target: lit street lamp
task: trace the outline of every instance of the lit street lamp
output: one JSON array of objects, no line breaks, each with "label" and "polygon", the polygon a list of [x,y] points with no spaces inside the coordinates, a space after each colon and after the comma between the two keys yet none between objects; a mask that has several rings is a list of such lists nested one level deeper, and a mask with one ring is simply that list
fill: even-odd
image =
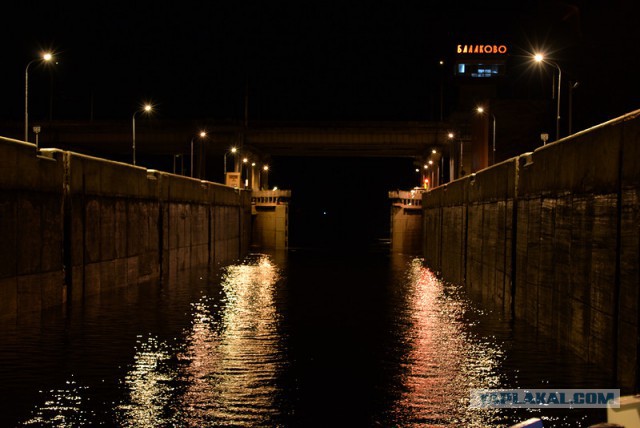
[{"label": "lit street lamp", "polygon": [[[224,174],[226,178],[227,168],[227,155],[230,153],[235,155],[237,153],[237,149],[236,147],[232,147],[230,150],[225,153],[224,158]],[[235,170],[235,160],[234,162],[234,172]]]},{"label": "lit street lamp", "polygon": [[244,187],[247,188],[249,187],[249,179],[248,164],[248,160],[250,160],[246,157],[244,157],[242,161],[243,163],[243,170],[246,171],[245,176]]},{"label": "lit street lamp", "polygon": [[534,60],[539,63],[547,63],[557,68],[558,72],[557,93],[556,119],[556,141],[561,137],[559,137],[560,131],[560,111],[561,89],[561,81],[562,71],[558,64],[552,61],[545,59],[544,55],[540,53],[534,54]]},{"label": "lit street lamp", "polygon": [[24,135],[24,141],[28,143],[28,135],[29,137],[28,128],[28,73],[30,65],[35,62],[38,61],[50,62],[53,58],[52,54],[47,52],[48,53],[43,53],[41,57],[31,60],[27,65],[25,69],[25,112]]},{"label": "lit street lamp", "polygon": [[[190,144],[190,176],[193,177],[194,165],[194,140],[195,136],[192,136]],[[204,138],[207,135],[205,131],[201,131],[199,134],[200,138]],[[201,175],[200,173],[200,179],[201,177],[202,173]]]},{"label": "lit street lamp", "polygon": [[454,181],[456,177],[455,170],[456,166],[455,145],[454,141],[455,135],[452,131],[447,134],[447,137],[450,143],[449,146],[450,153],[449,160],[449,182]]},{"label": "lit street lamp", "polygon": [[[492,165],[495,164],[496,146],[496,120],[495,116],[492,112],[491,114],[492,118]],[[478,106],[476,110],[478,113],[482,114],[484,113],[484,109],[482,106]]]},{"label": "lit street lamp", "polygon": [[133,114],[132,121],[132,134],[133,136],[132,141],[133,161],[133,165],[136,165],[136,137],[135,124],[135,120],[137,113],[142,112],[149,112],[152,110],[152,106],[149,104],[145,104],[143,108],[141,109],[136,110]]},{"label": "lit street lamp", "polygon": [[269,167],[268,165],[264,165],[263,167],[264,175],[263,185],[261,187],[264,189],[268,190],[268,177]]},{"label": "lit street lamp", "polygon": [[254,168],[255,169],[256,164],[257,163],[253,162],[251,164],[251,177],[250,181],[251,189],[257,188],[256,187],[256,181],[258,182],[258,186],[259,186],[260,178],[256,176],[255,172]]}]

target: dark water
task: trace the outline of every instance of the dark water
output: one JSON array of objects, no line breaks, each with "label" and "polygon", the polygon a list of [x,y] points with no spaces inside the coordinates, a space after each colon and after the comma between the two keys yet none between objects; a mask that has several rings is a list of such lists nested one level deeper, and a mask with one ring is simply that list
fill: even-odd
[{"label": "dark water", "polygon": [[177,276],[164,285],[148,284],[97,297],[67,311],[57,310],[0,324],[0,426],[57,426],[190,427],[213,426],[360,426],[364,427],[419,426],[504,426],[533,417],[545,417],[545,426],[583,426],[607,420],[604,411],[565,410],[542,414],[539,410],[480,410],[467,407],[470,388],[602,388],[614,386],[607,376],[532,334],[526,326],[508,324],[497,314],[470,301],[460,287],[439,281],[417,258],[376,251],[353,254],[316,250],[293,250],[286,253],[253,254],[242,261],[212,272],[192,272]]}]

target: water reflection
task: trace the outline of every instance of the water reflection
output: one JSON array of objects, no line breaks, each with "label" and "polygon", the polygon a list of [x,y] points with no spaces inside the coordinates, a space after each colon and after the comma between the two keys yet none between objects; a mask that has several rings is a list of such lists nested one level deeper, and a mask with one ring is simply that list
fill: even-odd
[{"label": "water reflection", "polygon": [[117,407],[117,416],[120,426],[131,427],[148,427],[167,426],[171,420],[171,415],[166,414],[167,405],[170,401],[173,389],[170,382],[176,377],[168,363],[170,356],[168,346],[151,337],[144,341],[139,341],[135,355],[133,367],[126,375],[124,383],[129,392],[127,402]]},{"label": "water reflection", "polygon": [[32,323],[0,326],[0,413],[6,426],[122,426],[127,427],[186,426],[506,426],[536,416],[556,426],[584,426],[606,419],[601,412],[594,415],[524,411],[480,410],[467,408],[470,388],[531,387],[611,387],[590,366],[580,365],[570,355],[558,353],[529,333],[530,327],[507,323],[490,311],[484,312],[468,300],[462,287],[440,282],[420,259],[386,253],[344,254],[294,251],[281,255],[251,255],[245,262],[225,267],[210,278],[199,271],[187,279],[159,287],[156,283],[101,296],[99,301],[87,301],[72,310],[68,319],[61,315]]},{"label": "water reflection", "polygon": [[393,409],[394,419],[405,421],[408,426],[422,426],[426,424],[440,426],[488,426],[496,421],[497,413],[484,410],[480,412],[469,408],[469,390],[475,388],[495,388],[501,384],[499,368],[503,359],[503,351],[497,342],[473,336],[469,331],[469,325],[474,317],[469,315],[473,310],[460,295],[458,288],[439,281],[433,273],[423,266],[422,260],[415,258],[410,264],[406,274],[406,303],[398,315],[399,330],[404,331],[408,352],[400,363],[403,369],[400,388],[402,392]]},{"label": "water reflection", "polygon": [[92,411],[87,409],[86,403],[87,399],[86,394],[87,386],[80,385],[72,379],[65,382],[65,386],[58,389],[47,391],[40,391],[44,396],[43,403],[35,408],[31,417],[22,424],[25,426],[40,426],[63,427],[86,426],[94,419],[94,415]]},{"label": "water reflection", "polygon": [[202,426],[219,423],[236,426],[270,425],[278,416],[280,411],[275,401],[279,395],[276,379],[284,366],[283,347],[274,297],[280,273],[268,256],[261,255],[243,264],[226,267],[221,282],[220,296],[202,295],[199,301],[192,303],[192,320],[190,328],[184,335],[185,342],[177,352],[177,368],[174,373],[163,363],[170,359],[165,346],[154,341],[148,341],[136,355],[135,363],[125,379],[130,397],[122,408],[124,426],[157,426],[161,425]]}]

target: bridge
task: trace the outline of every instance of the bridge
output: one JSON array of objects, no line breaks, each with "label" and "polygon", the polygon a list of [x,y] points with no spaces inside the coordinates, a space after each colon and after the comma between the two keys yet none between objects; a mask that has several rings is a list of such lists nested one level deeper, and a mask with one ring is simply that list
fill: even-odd
[{"label": "bridge", "polygon": [[[214,155],[224,154],[231,146],[242,147],[247,151],[264,156],[333,156],[396,157],[423,158],[428,156],[434,149],[446,154],[450,152],[448,135],[453,125],[443,122],[317,122],[312,123],[254,122],[247,126],[240,122],[202,121],[167,121],[163,119],[138,117],[136,121],[137,156],[171,156],[189,149],[190,142],[202,129],[208,133],[205,141],[208,153]],[[40,147],[53,147],[73,150],[84,153],[106,156],[130,155],[132,148],[132,121],[48,121],[40,124],[41,131],[38,137]],[[23,123],[0,123],[0,135],[18,139],[23,139]],[[36,139],[32,134],[31,143]]]}]

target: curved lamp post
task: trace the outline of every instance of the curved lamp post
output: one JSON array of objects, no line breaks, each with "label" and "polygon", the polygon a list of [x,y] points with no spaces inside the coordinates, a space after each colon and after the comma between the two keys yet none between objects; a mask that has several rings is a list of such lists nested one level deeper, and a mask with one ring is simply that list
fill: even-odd
[{"label": "curved lamp post", "polygon": [[142,112],[149,112],[152,110],[152,106],[149,104],[145,104],[142,108],[137,110],[133,113],[132,122],[132,133],[133,137],[132,139],[133,161],[133,165],[136,165],[136,137],[135,124],[135,120],[137,113]]},{"label": "curved lamp post", "polygon": [[[190,144],[190,177],[193,177],[194,163],[194,140],[195,136],[192,136]],[[205,131],[202,131],[198,134],[201,139],[204,139],[207,135]],[[200,176],[202,175],[201,173]]]},{"label": "curved lamp post", "polygon": [[53,58],[52,54],[47,52],[42,54],[40,58],[32,59],[27,65],[25,69],[25,110],[24,117],[25,115],[24,126],[24,141],[28,143],[28,135],[29,137],[28,128],[28,74],[30,65],[35,62],[38,61],[50,62]]},{"label": "curved lamp post", "polygon": [[[224,174],[226,178],[227,168],[227,155],[230,154],[230,153],[235,155],[237,153],[237,149],[236,147],[232,147],[230,150],[225,153],[224,158]],[[235,161],[234,163],[234,171],[235,169]]]},{"label": "curved lamp post", "polygon": [[560,137],[560,111],[561,89],[561,85],[562,71],[558,64],[552,61],[545,59],[544,54],[538,53],[533,56],[534,60],[538,63],[546,63],[556,67],[558,71],[557,91],[556,122],[556,142]]},{"label": "curved lamp post", "polygon": [[[492,165],[495,164],[496,146],[496,120],[495,116],[492,112],[491,114],[492,120]],[[481,106],[480,106],[476,108],[477,113],[483,114],[485,109]]]}]

